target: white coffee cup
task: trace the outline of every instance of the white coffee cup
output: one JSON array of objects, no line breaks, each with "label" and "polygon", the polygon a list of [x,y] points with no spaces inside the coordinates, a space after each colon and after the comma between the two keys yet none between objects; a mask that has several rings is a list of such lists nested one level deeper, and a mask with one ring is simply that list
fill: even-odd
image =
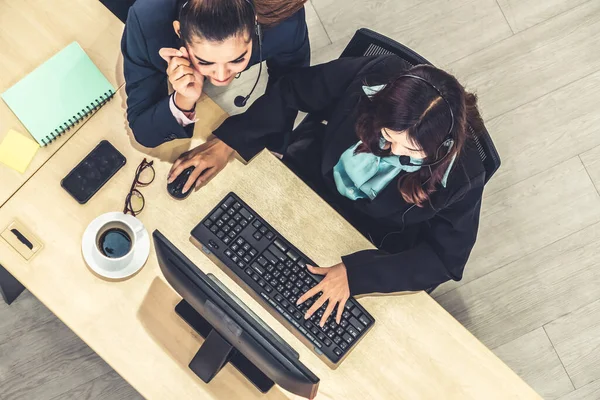
[{"label": "white coffee cup", "polygon": [[103,277],[111,279],[121,279],[133,275],[143,266],[149,255],[150,243],[149,236],[144,226],[140,220],[132,216],[118,212],[111,212],[102,215],[93,220],[84,233],[82,240],[82,250],[85,261],[92,270]]}]

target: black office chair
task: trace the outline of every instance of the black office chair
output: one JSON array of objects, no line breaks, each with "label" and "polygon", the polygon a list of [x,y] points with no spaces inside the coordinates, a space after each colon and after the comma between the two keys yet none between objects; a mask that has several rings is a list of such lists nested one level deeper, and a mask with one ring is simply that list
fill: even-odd
[{"label": "black office chair", "polygon": [[[342,53],[340,57],[351,57],[384,55],[395,54],[412,65],[425,64],[433,65],[430,62],[412,50],[401,44],[389,38],[365,28],[362,28],[357,31]],[[500,158],[489,134],[485,128],[480,132],[475,132],[471,126],[469,126],[486,172],[485,181],[486,184],[500,166],[501,162]],[[318,116],[307,115],[297,128],[301,130],[304,124],[311,124],[320,123],[322,119]],[[436,287],[432,287],[425,291],[430,294]]]}]

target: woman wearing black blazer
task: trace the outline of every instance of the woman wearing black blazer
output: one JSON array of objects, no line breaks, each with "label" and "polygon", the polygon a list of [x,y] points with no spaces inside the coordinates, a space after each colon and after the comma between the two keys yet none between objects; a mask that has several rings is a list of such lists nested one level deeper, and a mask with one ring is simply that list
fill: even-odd
[{"label": "woman wearing black blazer", "polygon": [[283,161],[379,248],[341,256],[341,263],[329,268],[312,268],[310,272],[326,275],[322,282],[301,297],[299,303],[323,291],[307,313],[308,317],[328,300],[322,324],[338,302],[337,316],[339,320],[345,301],[352,295],[374,292],[396,292],[428,289],[451,279],[459,280],[476,239],[485,172],[477,150],[466,127],[469,123],[477,132],[482,123],[477,109],[475,96],[467,92],[452,75],[431,66],[411,66],[396,56],[346,58],[298,71],[281,79],[243,114],[228,118],[213,134],[231,148],[226,152],[212,152],[202,146],[187,153],[175,163],[170,175],[175,176],[188,166],[219,171],[235,149],[244,159],[249,160],[264,148],[270,137],[292,130],[284,116],[288,110],[299,110],[318,115],[327,121],[326,125],[318,124],[293,133],[293,140],[283,157]]}]

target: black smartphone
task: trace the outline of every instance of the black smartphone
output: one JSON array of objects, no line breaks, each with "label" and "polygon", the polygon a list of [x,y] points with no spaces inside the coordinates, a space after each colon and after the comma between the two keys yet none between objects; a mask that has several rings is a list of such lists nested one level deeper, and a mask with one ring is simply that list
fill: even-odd
[{"label": "black smartphone", "polygon": [[85,204],[115,173],[125,165],[126,159],[109,141],[103,140],[61,181],[61,186],[77,201],[81,204]]}]

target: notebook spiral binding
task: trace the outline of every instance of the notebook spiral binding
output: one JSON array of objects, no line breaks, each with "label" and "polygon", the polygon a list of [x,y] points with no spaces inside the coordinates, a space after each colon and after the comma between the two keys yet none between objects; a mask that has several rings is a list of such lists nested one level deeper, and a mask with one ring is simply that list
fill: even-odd
[{"label": "notebook spiral binding", "polygon": [[110,90],[101,95],[87,106],[60,125],[52,132],[49,133],[42,141],[44,146],[46,146],[76,125],[84,119],[95,112],[114,96],[115,92]]}]

